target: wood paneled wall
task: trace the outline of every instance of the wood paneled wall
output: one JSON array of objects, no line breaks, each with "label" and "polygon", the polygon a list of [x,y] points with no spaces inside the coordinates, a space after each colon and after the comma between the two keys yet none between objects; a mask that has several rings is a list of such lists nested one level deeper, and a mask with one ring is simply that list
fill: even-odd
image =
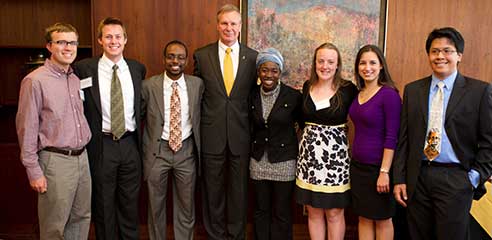
[{"label": "wood paneled wall", "polygon": [[403,91],[403,86],[407,83],[431,74],[431,70],[425,50],[425,43],[427,36],[433,29],[447,26],[451,26],[460,31],[465,40],[465,45],[463,57],[458,70],[469,76],[490,82],[492,78],[492,47],[490,43],[492,28],[492,18],[490,14],[492,10],[492,1],[488,0],[465,1],[459,0],[414,0],[410,1],[388,0],[387,33],[386,57],[392,76],[397,83],[399,89]]},{"label": "wood paneled wall", "polygon": [[[174,1],[144,0],[139,1],[127,0],[106,0],[102,1],[94,1],[93,6],[93,15],[94,29],[97,30],[97,26],[100,21],[106,17],[111,16],[120,18],[126,26],[128,37],[128,41],[125,48],[124,57],[133,58],[142,62],[147,66],[147,77],[163,72],[163,55],[162,51],[166,43],[172,40],[177,39],[184,42],[187,46],[189,52],[188,65],[186,69],[186,73],[192,74],[193,62],[192,55],[194,50],[212,41],[216,41],[218,37],[216,29],[216,11],[223,5],[227,3],[231,3],[239,6],[239,0],[202,0],[198,1],[194,0]],[[96,55],[102,54],[102,50],[97,42],[96,32],[94,32],[94,50]]]}]

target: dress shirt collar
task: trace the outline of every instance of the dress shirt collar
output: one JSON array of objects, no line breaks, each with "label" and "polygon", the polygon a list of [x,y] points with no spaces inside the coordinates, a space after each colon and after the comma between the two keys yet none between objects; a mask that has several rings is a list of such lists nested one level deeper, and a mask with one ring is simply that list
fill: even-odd
[{"label": "dress shirt collar", "polygon": [[444,84],[444,89],[452,90],[455,80],[457,76],[458,71],[455,71],[446,78],[443,80],[438,79],[434,74],[432,75],[431,86],[431,91],[437,89],[437,84],[439,81],[443,81],[445,85]]},{"label": "dress shirt collar", "polygon": [[177,81],[178,87],[182,89],[186,89],[186,84],[184,76],[184,74],[182,74],[180,78],[177,80],[173,80],[169,78],[165,72],[164,73],[164,88],[169,88],[173,87],[171,86],[174,81]]},{"label": "dress shirt collar", "polygon": [[100,60],[102,63],[103,64],[110,69],[112,69],[112,68],[115,64],[118,65],[118,69],[121,71],[125,71],[128,67],[126,63],[126,62],[122,56],[119,61],[115,63],[108,58],[105,54],[103,54]]},{"label": "dress shirt collar", "polygon": [[48,68],[51,71],[57,74],[58,75],[68,75],[72,73],[74,73],[70,65],[67,72],[62,68],[56,64],[51,60],[49,58],[45,60],[44,66]]},{"label": "dress shirt collar", "polygon": [[239,56],[239,48],[240,50],[239,42],[237,41],[231,46],[230,47],[226,45],[219,40],[218,42],[219,50],[224,52],[225,53],[227,48],[231,48],[232,50],[231,54]]}]

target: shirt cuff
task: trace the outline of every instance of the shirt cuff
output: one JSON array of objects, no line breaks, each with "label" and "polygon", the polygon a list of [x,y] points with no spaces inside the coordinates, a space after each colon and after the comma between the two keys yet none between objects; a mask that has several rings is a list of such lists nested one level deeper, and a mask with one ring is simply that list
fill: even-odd
[{"label": "shirt cuff", "polygon": [[44,176],[43,172],[40,167],[41,166],[37,166],[37,167],[30,168],[26,168],[26,170],[28,177],[29,181],[37,180],[43,176]]},{"label": "shirt cuff", "polygon": [[476,170],[472,169],[468,172],[468,176],[471,183],[475,189],[477,188],[479,183],[480,175]]}]

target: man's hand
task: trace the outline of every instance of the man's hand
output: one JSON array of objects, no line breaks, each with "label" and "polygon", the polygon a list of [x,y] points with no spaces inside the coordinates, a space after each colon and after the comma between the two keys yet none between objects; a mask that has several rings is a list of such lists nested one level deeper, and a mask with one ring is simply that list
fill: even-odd
[{"label": "man's hand", "polygon": [[38,179],[30,181],[31,188],[37,192],[40,193],[45,193],[47,190],[47,181],[44,175]]},{"label": "man's hand", "polygon": [[398,203],[404,207],[407,207],[406,200],[407,202],[407,197],[406,184],[396,184],[394,187],[394,192],[393,190],[394,196],[395,198]]}]

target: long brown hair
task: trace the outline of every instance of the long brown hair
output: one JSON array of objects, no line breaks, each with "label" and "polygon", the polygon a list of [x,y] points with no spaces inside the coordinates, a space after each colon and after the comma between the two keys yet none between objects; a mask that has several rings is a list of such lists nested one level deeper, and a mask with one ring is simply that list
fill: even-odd
[{"label": "long brown hair", "polygon": [[[341,78],[342,65],[342,61],[340,53],[337,47],[333,44],[328,42],[322,44],[316,48],[312,61],[311,70],[311,74],[309,79],[307,82],[307,87],[308,85],[307,91],[311,90],[312,86],[316,85],[319,81],[319,78],[316,72],[316,62],[318,51],[322,49],[329,49],[334,50],[337,54],[337,67],[332,84],[333,89],[335,89],[334,102],[334,111],[342,107],[342,98],[341,93],[337,90],[341,87],[346,86],[351,82],[345,80]],[[304,107],[306,108],[306,104],[307,98],[304,98]],[[304,94],[310,94],[309,93]]]},{"label": "long brown hair", "polygon": [[373,45],[366,45],[360,49],[356,57],[354,69],[354,73],[357,86],[360,90],[365,87],[364,79],[360,75],[358,69],[362,55],[367,52],[374,52],[377,56],[379,61],[383,67],[380,72],[377,81],[378,85],[391,87],[396,90],[395,84],[390,75],[387,65],[386,61],[382,52],[377,46]]}]

